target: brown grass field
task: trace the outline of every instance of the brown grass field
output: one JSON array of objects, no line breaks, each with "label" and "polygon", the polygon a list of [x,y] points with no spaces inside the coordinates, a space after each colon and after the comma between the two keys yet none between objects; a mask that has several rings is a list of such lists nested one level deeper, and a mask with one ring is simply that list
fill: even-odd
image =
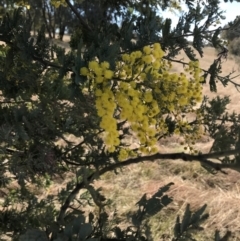
[{"label": "brown grass field", "polygon": [[[167,194],[173,198],[173,202],[150,220],[150,224],[154,241],[166,241],[171,240],[174,225],[177,215],[182,216],[188,202],[193,210],[200,208],[205,202],[208,206],[206,211],[211,215],[203,224],[205,231],[197,233],[195,237],[198,241],[209,240],[213,240],[215,230],[218,229],[224,233],[228,230],[232,231],[232,236],[229,240],[240,240],[240,173],[231,170],[227,170],[228,176],[220,173],[213,175],[208,173],[197,163],[186,163],[180,160],[176,161],[168,160],[163,161],[158,160],[153,163],[143,163],[126,167],[119,171],[118,175],[112,172],[107,173],[99,180],[94,184],[98,187],[102,187],[103,193],[106,197],[112,200],[110,208],[111,213],[117,212],[123,221],[128,218],[128,214],[136,208],[136,203],[145,192],[149,197],[161,187],[171,182],[175,183]],[[211,93],[208,84],[204,85],[204,94],[210,97],[230,95],[232,101],[228,108],[229,112],[234,111],[240,113],[240,94],[231,83],[227,87],[223,87],[218,82],[218,93]],[[167,153],[184,151],[177,137],[159,142],[159,149],[161,153]],[[204,52],[204,56],[200,61],[200,66],[207,69],[216,57],[216,53],[214,49],[210,47],[205,47]],[[223,75],[226,75],[234,69],[236,70],[235,76],[239,74],[237,63],[230,56],[223,64]],[[212,141],[209,137],[196,144],[198,149],[205,153],[211,148]],[[47,191],[43,190],[39,192],[40,196],[48,194],[56,194],[60,187],[64,185],[61,180],[58,185],[54,184],[49,187]],[[182,67],[181,65],[174,64],[173,71],[180,72]],[[178,59],[188,60],[185,55],[179,54]],[[56,42],[63,47],[67,47],[67,43]],[[240,84],[240,76],[234,80]]]}]

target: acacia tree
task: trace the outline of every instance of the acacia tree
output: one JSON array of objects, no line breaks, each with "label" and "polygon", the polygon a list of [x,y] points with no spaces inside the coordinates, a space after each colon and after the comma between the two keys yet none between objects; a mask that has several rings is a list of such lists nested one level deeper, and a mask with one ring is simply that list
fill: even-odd
[{"label": "acacia tree", "polygon": [[[144,194],[138,203],[139,209],[131,215],[133,224],[123,231],[117,226],[111,227],[108,221],[107,205],[106,198],[92,183],[104,174],[134,163],[167,159],[173,160],[198,161],[209,171],[220,171],[224,168],[239,168],[239,116],[234,113],[226,113],[226,105],[230,102],[227,97],[210,100],[202,94],[202,85],[208,81],[211,91],[217,91],[216,79],[223,85],[230,83],[239,86],[231,80],[231,75],[221,76],[221,61],[224,55],[220,54],[206,70],[200,68],[194,49],[203,57],[203,41],[209,41],[216,49],[221,49],[220,29],[209,30],[210,26],[223,17],[217,0],[202,1],[186,0],[188,11],[183,13],[176,27],[172,27],[170,19],[163,19],[157,9],[180,8],[179,1],[136,1],[132,0],[114,1],[76,1],[74,5],[70,0],[51,2],[58,8],[60,3],[69,7],[78,20],[71,42],[72,50],[67,52],[63,49],[49,43],[43,25],[35,41],[30,37],[31,23],[26,14],[22,14],[21,8],[5,15],[0,26],[0,38],[5,44],[1,46],[0,77],[1,102],[0,113],[1,186],[5,202],[1,204],[1,219],[0,230],[2,234],[8,234],[16,241],[21,234],[20,240],[109,240],[110,234],[114,233],[115,240],[150,240],[149,229],[145,220],[155,214],[172,201],[165,193],[173,183],[166,185],[148,200]],[[177,218],[172,240],[188,239],[191,235],[190,229],[198,228],[200,223],[208,216],[204,213],[206,205],[193,214],[187,206],[183,219]],[[54,182],[56,176],[64,177],[70,173],[75,175],[56,196],[47,195],[40,200],[34,190],[50,181]],[[183,144],[188,153],[163,153],[158,148],[158,141],[174,134],[182,136],[186,139]],[[215,139],[210,153],[201,154],[193,145],[204,133]],[[175,73],[170,69],[173,61],[184,66],[183,72]],[[190,59],[187,63],[175,58],[182,49]],[[93,203],[97,207],[98,213],[87,212],[89,203]],[[128,140],[131,135],[138,146],[131,150]],[[9,189],[12,181],[17,182],[18,186],[13,190]],[[211,162],[208,158],[219,158],[219,163]],[[69,140],[70,134],[76,138],[74,142]],[[192,45],[188,40],[189,35],[193,37]],[[217,232],[214,240],[221,240]],[[188,119],[189,114],[194,118]],[[63,144],[58,146],[60,140]]]}]

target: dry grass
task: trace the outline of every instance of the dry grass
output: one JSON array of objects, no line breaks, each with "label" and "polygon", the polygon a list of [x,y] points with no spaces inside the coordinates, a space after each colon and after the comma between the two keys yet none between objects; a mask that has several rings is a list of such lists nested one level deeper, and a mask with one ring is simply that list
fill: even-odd
[{"label": "dry grass", "polygon": [[[193,210],[200,208],[204,203],[208,204],[207,212],[211,215],[203,225],[208,234],[212,235],[216,229],[225,230],[230,229],[238,238],[240,225],[239,218],[240,212],[239,208],[240,194],[239,190],[240,186],[240,174],[229,170],[228,175],[220,174],[215,176],[207,173],[198,163],[185,163],[181,161],[170,161],[159,161],[155,163],[144,163],[125,168],[117,175],[113,173],[108,173],[99,181],[95,185],[103,188],[103,193],[114,202],[110,205],[113,212],[116,208],[121,215],[122,219],[126,218],[131,211],[136,208],[136,203],[143,194],[147,193],[149,197],[155,193],[159,188],[171,182],[175,183],[170,189],[168,195],[173,198],[173,202],[161,212],[152,218],[151,224],[154,240],[169,240],[165,237],[170,237],[176,216],[177,215],[182,216],[187,203],[190,203]],[[203,238],[197,240],[206,240],[206,234],[201,234]]]}]

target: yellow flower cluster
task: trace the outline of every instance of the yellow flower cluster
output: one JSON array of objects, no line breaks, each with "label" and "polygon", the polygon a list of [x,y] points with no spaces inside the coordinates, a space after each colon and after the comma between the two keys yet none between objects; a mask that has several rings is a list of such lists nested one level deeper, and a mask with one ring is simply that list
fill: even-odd
[{"label": "yellow flower cluster", "polygon": [[63,0],[52,0],[50,1],[51,5],[52,5],[56,8],[58,8],[62,5],[66,7],[67,5],[65,1]]},{"label": "yellow flower cluster", "polygon": [[188,69],[184,69],[186,73],[171,73],[171,63],[163,59],[164,53],[159,43],[156,43],[151,46],[145,46],[142,51],[136,51],[129,54],[123,54],[117,63],[115,71],[110,70],[109,62],[90,61],[87,67],[80,68],[80,74],[88,77],[93,83],[96,99],[96,107],[98,114],[101,118],[100,127],[105,130],[105,135],[104,140],[109,152],[114,152],[118,147],[119,155],[119,159],[123,160],[134,154],[131,150],[123,149],[119,148],[121,141],[119,138],[119,131],[117,128],[117,123],[126,119],[134,135],[138,138],[140,146],[139,150],[141,153],[148,154],[157,152],[157,136],[169,133],[164,118],[165,114],[173,114],[176,119],[178,128],[174,131],[178,135],[184,129],[186,133],[193,131],[191,126],[183,124],[181,117],[181,112],[194,112],[193,107],[196,103],[201,101],[202,92],[199,62],[190,62]]},{"label": "yellow flower cluster", "polygon": [[95,103],[97,110],[98,115],[101,117],[100,127],[105,130],[105,135],[104,140],[109,152],[114,152],[116,147],[120,145],[119,134],[117,127],[117,119],[114,117],[117,106],[114,94],[112,90],[111,80],[115,72],[109,70],[109,62],[103,62],[99,64],[97,61],[89,61],[88,68],[84,67],[80,69],[80,74],[89,78],[94,81],[95,93],[96,99]]}]

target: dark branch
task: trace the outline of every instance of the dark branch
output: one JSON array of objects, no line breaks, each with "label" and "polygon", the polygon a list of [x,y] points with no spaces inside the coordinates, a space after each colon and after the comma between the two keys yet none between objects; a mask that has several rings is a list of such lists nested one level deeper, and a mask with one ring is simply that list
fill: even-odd
[{"label": "dark branch", "polygon": [[80,24],[87,30],[91,32],[92,32],[92,30],[88,24],[84,21],[82,17],[76,9],[71,3],[70,0],[65,0],[65,1],[70,8],[74,13],[79,20]]},{"label": "dark branch", "polygon": [[153,162],[160,159],[163,160],[176,160],[181,159],[184,161],[198,161],[202,164],[208,165],[217,171],[222,171],[223,168],[228,168],[240,171],[240,164],[233,164],[214,162],[207,159],[216,159],[220,157],[228,156],[233,155],[240,154],[240,149],[235,149],[233,150],[223,151],[219,152],[204,154],[195,155],[183,153],[169,153],[163,154],[159,153],[149,156],[143,156],[126,160],[126,161],[116,163],[106,167],[100,170],[95,172],[87,177],[85,181],[76,184],[75,188],[73,190],[69,195],[65,202],[61,208],[58,218],[58,222],[63,222],[65,214],[70,204],[81,189],[85,188],[86,180],[89,183],[98,178],[107,172],[115,170],[129,165],[147,161]]}]

